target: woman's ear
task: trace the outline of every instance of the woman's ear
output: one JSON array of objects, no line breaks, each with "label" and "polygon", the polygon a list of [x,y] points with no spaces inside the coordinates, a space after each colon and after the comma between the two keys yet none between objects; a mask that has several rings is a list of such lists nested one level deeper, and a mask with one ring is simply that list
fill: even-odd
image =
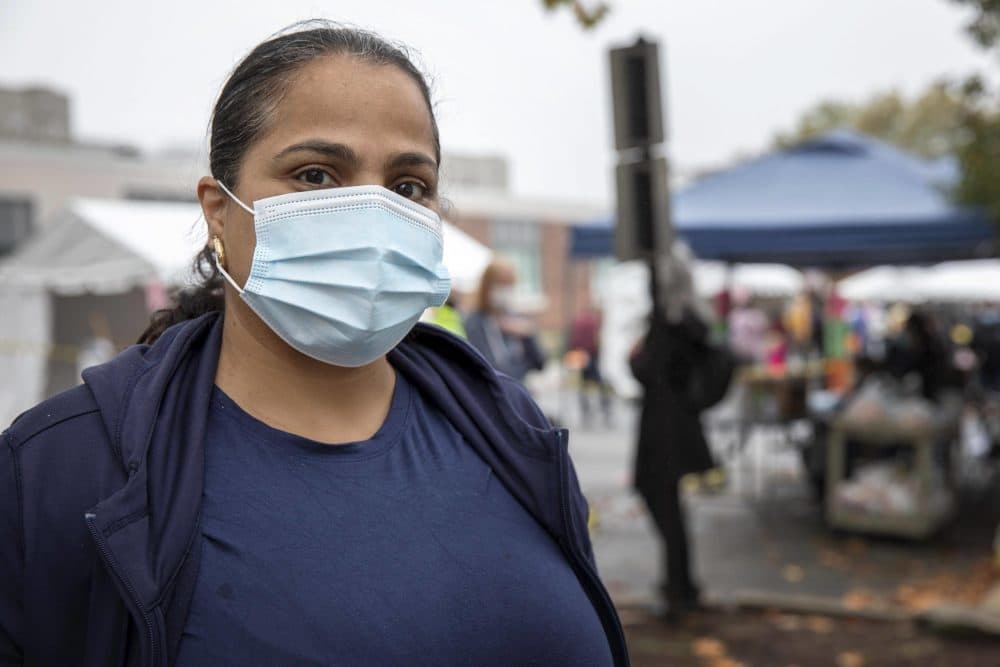
[{"label": "woman's ear", "polygon": [[223,237],[224,228],[225,212],[228,201],[228,197],[219,187],[215,179],[210,176],[204,176],[199,181],[197,187],[197,193],[208,228],[208,238]]}]

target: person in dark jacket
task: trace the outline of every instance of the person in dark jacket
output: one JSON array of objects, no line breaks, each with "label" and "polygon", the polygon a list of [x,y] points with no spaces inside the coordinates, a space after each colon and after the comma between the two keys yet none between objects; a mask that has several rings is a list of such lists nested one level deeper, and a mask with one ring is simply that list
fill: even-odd
[{"label": "person in dark jacket", "polygon": [[468,340],[495,368],[519,381],[523,381],[529,371],[543,369],[545,362],[545,356],[536,338],[534,325],[528,317],[516,312],[513,303],[517,280],[515,268],[505,260],[493,260],[484,271],[479,287],[477,308],[466,318],[465,325]]},{"label": "person in dark jacket", "polygon": [[671,322],[665,316],[652,317],[648,334],[634,349],[630,357],[630,367],[635,378],[642,384],[644,391],[634,469],[634,485],[644,500],[663,543],[661,591],[668,613],[675,614],[698,607],[700,591],[691,574],[688,539],[681,502],[679,486],[681,478],[690,473],[702,473],[713,468],[714,464],[700,421],[702,402],[695,395],[693,377],[709,353],[707,327],[691,309],[685,309],[677,322]]},{"label": "person in dark jacket", "polygon": [[949,373],[948,352],[929,315],[918,310],[909,315],[900,334],[889,344],[884,364],[887,371],[896,378],[901,380],[913,374],[920,379],[920,390],[923,397],[931,401],[938,399],[942,390],[954,383]]},{"label": "person in dark jacket", "polygon": [[197,262],[204,282],[179,296],[176,308],[157,313],[141,340],[111,361],[84,372],[84,383],[27,411],[3,433],[0,457],[0,664],[84,667],[230,665],[628,665],[620,623],[595,568],[586,526],[587,511],[567,451],[567,432],[553,429],[517,382],[495,371],[465,342],[440,328],[416,323],[425,307],[443,303],[450,282],[442,263],[437,193],[439,142],[426,83],[403,52],[373,34],[319,22],[298,26],[257,46],[234,70],[215,107],[211,136],[210,173],[197,184],[210,241]]}]

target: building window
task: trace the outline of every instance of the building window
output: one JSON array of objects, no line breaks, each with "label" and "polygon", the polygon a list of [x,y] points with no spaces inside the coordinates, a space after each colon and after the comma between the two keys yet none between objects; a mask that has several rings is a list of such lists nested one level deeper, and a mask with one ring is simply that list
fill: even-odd
[{"label": "building window", "polygon": [[8,253],[29,236],[32,228],[32,202],[26,198],[0,197],[0,254]]},{"label": "building window", "polygon": [[521,294],[528,296],[536,296],[544,293],[541,256],[541,231],[539,225],[531,222],[519,221],[494,221],[491,227],[491,244],[495,252],[513,264],[518,276],[517,290]]}]

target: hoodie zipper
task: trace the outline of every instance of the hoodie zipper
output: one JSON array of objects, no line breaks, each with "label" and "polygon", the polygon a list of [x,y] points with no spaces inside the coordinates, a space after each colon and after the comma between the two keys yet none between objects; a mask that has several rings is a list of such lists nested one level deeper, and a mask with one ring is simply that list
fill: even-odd
[{"label": "hoodie zipper", "polygon": [[89,529],[97,547],[106,566],[128,591],[132,605],[137,609],[145,624],[149,643],[149,664],[153,667],[157,666],[157,643],[154,622],[150,614],[144,611],[139,601],[138,595],[131,583],[118,572],[113,558],[107,548],[95,524],[96,514],[89,512],[84,515]]},{"label": "hoodie zipper", "polygon": [[606,629],[614,662],[617,667],[627,667],[629,663],[624,635],[617,618],[613,602],[585,556],[580,553],[572,537],[572,520],[569,508],[569,492],[566,482],[567,476],[565,468],[566,457],[568,457],[566,431],[560,431],[558,435],[560,447],[558,452],[559,496],[559,503],[564,525],[564,547],[574,568],[583,575],[583,584],[596,594],[602,604],[596,609],[605,627],[614,629],[613,634]]}]

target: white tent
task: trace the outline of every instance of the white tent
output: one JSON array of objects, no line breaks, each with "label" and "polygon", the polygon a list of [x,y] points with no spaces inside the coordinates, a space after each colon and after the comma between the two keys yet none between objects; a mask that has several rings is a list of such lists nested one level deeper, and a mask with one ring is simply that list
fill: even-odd
[{"label": "white tent", "polygon": [[104,294],[117,293],[155,281],[171,284],[183,283],[195,255],[205,242],[206,235],[199,206],[187,203],[145,202],[93,199],[81,199],[73,202],[65,213],[31,240],[15,255],[0,264],[0,283],[6,287],[39,288],[66,295],[86,293]]},{"label": "white tent", "polygon": [[838,293],[845,298],[854,301],[905,302],[913,303],[926,302],[948,303],[977,302],[1000,302],[1000,260],[988,259],[948,262],[928,267],[876,267],[854,274],[838,283]]},{"label": "white tent", "polygon": [[838,295],[851,301],[869,301],[918,303],[924,300],[916,285],[917,279],[915,272],[928,270],[908,267],[879,266],[859,272],[841,280],[837,285]]},{"label": "white tent", "polygon": [[491,249],[480,243],[464,232],[445,221],[443,225],[444,262],[451,275],[453,289],[460,292],[473,292],[477,287],[483,272],[492,259],[493,254]]},{"label": "white tent", "polygon": [[[199,205],[186,203],[80,199],[12,256],[0,263],[0,378],[18,378],[17,383],[6,381],[0,387],[0,429],[18,413],[52,393],[76,384],[86,341],[95,336],[95,318],[103,333],[120,346],[134,341],[151,308],[161,306],[165,288],[190,282],[192,259],[205,244],[206,232]],[[458,290],[473,290],[490,259],[492,251],[446,222],[443,229],[445,250],[444,258]]]},{"label": "white tent", "polygon": [[1000,303],[1000,260],[990,259],[986,260],[956,261],[939,264],[928,271],[919,284],[921,292],[927,300],[939,302],[987,302]]},{"label": "white tent", "polygon": [[704,298],[711,298],[726,289],[728,285],[745,290],[756,296],[767,297],[791,297],[802,291],[805,286],[805,278],[802,272],[792,267],[778,264],[738,264],[729,266],[721,262],[695,261],[693,272],[693,277],[697,294]]}]

